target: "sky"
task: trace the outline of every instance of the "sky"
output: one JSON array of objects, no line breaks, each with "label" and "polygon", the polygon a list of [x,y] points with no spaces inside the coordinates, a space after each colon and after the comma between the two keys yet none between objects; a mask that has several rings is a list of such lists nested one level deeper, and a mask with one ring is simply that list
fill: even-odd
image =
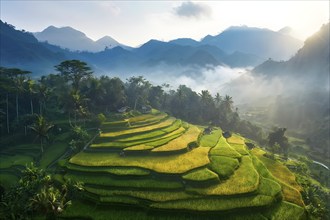
[{"label": "sky", "polygon": [[58,27],[70,26],[84,33],[94,41],[107,35],[112,37],[123,44],[136,47],[152,39],[167,41],[178,38],[191,38],[199,40],[207,35],[217,35],[230,26],[237,26],[246,25],[252,27],[266,28],[276,31],[288,26],[292,28],[291,34],[299,39],[304,40],[320,29],[322,24],[329,22],[329,0],[317,1],[308,0],[302,1],[286,1],[282,0],[272,1],[173,1],[101,1],[94,0],[76,1],[61,1],[0,0],[0,16],[2,21],[13,25],[19,30],[23,29],[30,32],[38,32],[51,25]]}]

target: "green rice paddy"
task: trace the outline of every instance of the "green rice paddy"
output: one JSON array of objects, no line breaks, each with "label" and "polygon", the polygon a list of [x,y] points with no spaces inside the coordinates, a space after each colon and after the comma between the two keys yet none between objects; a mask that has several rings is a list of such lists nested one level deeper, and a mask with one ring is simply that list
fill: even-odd
[{"label": "green rice paddy", "polygon": [[[216,128],[209,134],[201,134],[201,128],[171,117],[164,113],[153,111],[152,113],[139,115],[127,114],[110,118],[102,125],[102,133],[85,149],[67,159],[63,159],[58,162],[62,171],[54,175],[59,182],[70,180],[84,182],[84,194],[86,200],[73,201],[73,205],[63,212],[61,217],[71,219],[89,218],[94,219],[118,219],[260,219],[305,219],[304,205],[301,199],[300,187],[296,182],[292,173],[282,165],[263,157],[263,151],[255,149],[250,152],[246,147],[243,137],[236,134],[229,138],[225,139],[220,128]],[[16,167],[24,166],[35,159],[32,155],[7,154],[0,157],[0,170],[4,171]],[[65,153],[67,146],[62,139],[46,149],[40,164],[45,169]],[[1,172],[0,181],[2,185],[10,185],[9,181],[17,181],[17,176],[12,173]],[[37,152],[38,146],[34,145],[30,148]],[[124,211],[116,208],[124,205]]]}]

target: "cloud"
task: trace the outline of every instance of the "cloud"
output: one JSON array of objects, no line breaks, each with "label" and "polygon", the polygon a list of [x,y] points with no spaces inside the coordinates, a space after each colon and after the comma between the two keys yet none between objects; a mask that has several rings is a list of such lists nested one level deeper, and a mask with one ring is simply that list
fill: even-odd
[{"label": "cloud", "polygon": [[210,17],[210,16],[212,12],[211,8],[207,5],[200,3],[194,3],[190,1],[186,2],[184,2],[179,6],[175,8],[174,9],[174,14],[181,17],[193,18]]}]

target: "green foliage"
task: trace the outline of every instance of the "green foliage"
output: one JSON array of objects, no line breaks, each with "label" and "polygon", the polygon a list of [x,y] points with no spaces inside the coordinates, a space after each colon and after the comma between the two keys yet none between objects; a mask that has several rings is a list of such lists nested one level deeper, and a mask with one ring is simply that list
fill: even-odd
[{"label": "green foliage", "polygon": [[7,191],[5,193],[0,204],[0,212],[1,216],[5,219],[28,219],[34,215],[43,215],[49,218],[53,218],[61,212],[62,212],[65,207],[70,204],[66,197],[66,193],[62,192],[53,185],[52,186],[51,177],[42,170],[36,167],[31,162],[31,165],[26,167],[26,169],[22,170],[22,176],[18,184]]},{"label": "green foliage", "polygon": [[134,167],[138,167],[156,171],[160,173],[183,173],[195,168],[201,167],[207,165],[209,162],[208,154],[209,148],[196,148],[184,154],[174,155],[170,155],[165,157],[153,156],[133,156],[121,157],[119,154],[106,152],[102,153],[93,153],[81,152],[72,157],[69,161],[74,164],[84,166],[115,166]]},{"label": "green foliage", "polygon": [[69,163],[65,166],[70,170],[74,171],[78,171],[92,173],[107,173],[120,176],[145,176],[150,174],[150,171],[148,170],[135,167],[92,167],[80,166]]},{"label": "green foliage", "polygon": [[210,158],[211,162],[210,165],[210,169],[217,173],[220,177],[226,179],[230,177],[239,166],[239,162],[237,159],[223,156],[211,156]]},{"label": "green foliage", "polygon": [[73,125],[71,131],[71,135],[72,139],[69,144],[71,148],[75,151],[78,151],[82,149],[86,143],[89,138],[89,134],[88,133],[83,127],[77,125]]},{"label": "green foliage", "polygon": [[206,168],[202,168],[195,170],[191,171],[181,177],[185,180],[190,181],[202,182],[205,181],[210,181],[214,180],[219,181],[218,176],[217,174],[210,170]]},{"label": "green foliage", "polygon": [[186,132],[178,138],[175,139],[169,142],[168,143],[153,149],[151,152],[168,152],[181,150],[186,149],[188,148],[190,143],[196,142],[198,137],[200,133],[200,130],[195,126],[190,126]]},{"label": "green foliage", "polygon": [[288,150],[289,146],[288,139],[284,134],[286,130],[286,128],[275,128],[273,132],[269,133],[268,140],[274,154],[275,153],[279,150],[283,153],[286,158],[288,157]]},{"label": "green foliage", "polygon": [[99,113],[97,116],[100,126],[101,125],[106,121],[106,118],[104,114],[103,113]]},{"label": "green foliage", "polygon": [[134,179],[130,180],[124,179],[120,179],[109,176],[92,174],[92,173],[88,174],[84,173],[85,174],[75,174],[71,173],[73,174],[67,174],[64,176],[66,180],[69,180],[82,182],[85,184],[89,184],[102,186],[123,187],[133,188],[156,189],[180,189],[183,187],[181,183],[177,181],[171,180],[172,181],[167,180],[145,179]]},{"label": "green foliage", "polygon": [[42,115],[38,115],[36,121],[30,128],[35,132],[37,136],[40,140],[41,154],[42,155],[44,150],[43,145],[43,140],[49,138],[48,133],[54,126],[54,125],[46,121],[46,120]]},{"label": "green foliage", "polygon": [[304,208],[301,207],[293,204],[292,203],[284,202],[283,201],[268,209],[267,210],[264,214],[269,219],[294,219],[301,220],[306,219],[306,216]]},{"label": "green foliage", "polygon": [[195,192],[202,195],[233,195],[240,194],[249,193],[253,192],[257,190],[259,185],[259,174],[255,169],[252,162],[251,158],[248,156],[243,156],[241,163],[239,167],[229,179],[225,181],[215,185],[210,186],[206,188],[201,188],[191,187],[187,189],[190,191]]},{"label": "green foliage", "polygon": [[217,144],[220,137],[221,137],[222,131],[221,129],[219,129],[212,131],[211,134],[205,134],[201,137],[200,144],[202,146],[209,147],[213,147]]},{"label": "green foliage", "polygon": [[234,158],[238,158],[238,159],[242,157],[241,154],[240,154],[227,143],[224,137],[221,137],[218,142],[216,146],[211,149],[210,154],[212,156],[225,156]]}]

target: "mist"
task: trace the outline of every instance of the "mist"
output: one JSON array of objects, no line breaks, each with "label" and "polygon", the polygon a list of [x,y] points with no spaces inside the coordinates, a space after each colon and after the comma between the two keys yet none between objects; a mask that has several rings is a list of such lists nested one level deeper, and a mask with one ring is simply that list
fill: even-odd
[{"label": "mist", "polygon": [[222,96],[228,95],[232,97],[234,102],[234,107],[238,109],[241,118],[261,123],[265,127],[269,128],[275,125],[281,127],[307,132],[313,121],[317,121],[329,108],[329,84],[323,79],[316,75],[298,75],[294,73],[289,73],[278,75],[261,74],[254,73],[251,67],[241,68],[231,68],[227,66],[215,66],[202,67],[194,65],[192,66],[171,66],[166,64],[163,64],[151,67],[141,67],[134,70],[118,70],[110,75],[120,77],[123,81],[132,76],[143,76],[154,85],[159,85],[168,84],[171,86],[166,90],[176,90],[179,85],[185,85],[197,93],[199,93],[203,90],[207,90],[214,96],[218,93]]}]

